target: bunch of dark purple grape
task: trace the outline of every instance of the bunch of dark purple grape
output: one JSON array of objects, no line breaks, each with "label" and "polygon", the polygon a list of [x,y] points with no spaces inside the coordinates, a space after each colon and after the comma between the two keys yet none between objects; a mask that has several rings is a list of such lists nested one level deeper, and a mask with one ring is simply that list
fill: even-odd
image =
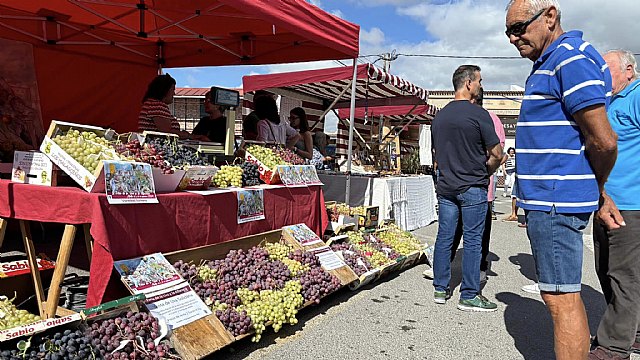
[{"label": "bunch of dark purple grape", "polygon": [[174,171],[169,163],[165,161],[164,156],[165,155],[163,151],[158,151],[153,145],[147,144],[142,145],[138,140],[134,140],[126,144],[120,144],[115,146],[115,149],[118,154],[133,159],[134,161],[147,163],[153,166],[161,169],[164,174],[172,174]]},{"label": "bunch of dark purple grape", "polygon": [[338,290],[341,286],[340,280],[335,276],[327,272],[320,267],[315,267],[299,276],[299,280],[302,286],[302,294],[305,301],[312,301],[319,304],[321,298]]},{"label": "bunch of dark purple grape", "polygon": [[312,253],[308,252],[304,252],[300,249],[296,249],[288,255],[290,259],[295,260],[299,262],[303,265],[309,266],[311,268],[317,268],[321,266],[319,259]]},{"label": "bunch of dark purple grape", "polygon": [[218,279],[223,282],[231,285],[234,289],[245,288],[255,291],[271,289],[280,289],[284,287],[285,282],[291,279],[291,273],[287,266],[280,261],[273,261],[269,259],[269,254],[264,248],[258,247],[253,247],[246,251],[242,250],[231,250],[224,259],[213,261],[218,271]]},{"label": "bunch of dark purple grape", "polygon": [[251,186],[256,186],[260,184],[259,174],[258,167],[255,163],[245,162],[239,166],[243,169],[242,180],[242,187]]},{"label": "bunch of dark purple grape", "polygon": [[163,137],[155,137],[147,140],[147,142],[157,150],[164,153],[164,158],[174,167],[181,169],[191,166],[199,166],[210,165],[199,155],[198,151],[192,148],[178,144],[174,141]]},{"label": "bunch of dark purple grape", "polygon": [[[144,359],[157,360],[167,358],[177,359],[178,357],[172,353],[169,345],[164,341],[156,345],[154,341],[160,336],[160,329],[158,320],[149,314],[145,313],[134,313],[130,311],[118,317],[95,322],[88,327],[85,334],[90,337],[96,354],[107,360],[124,359]],[[117,348],[121,346],[121,341],[129,341],[126,345],[116,351]]]},{"label": "bunch of dark purple grape", "polygon": [[245,311],[237,312],[235,309],[228,308],[224,310],[216,310],[216,316],[223,324],[234,336],[238,336],[246,334],[250,332],[252,328],[252,322],[250,318]]},{"label": "bunch of dark purple grape", "polygon": [[[219,282],[215,280],[204,280],[198,276],[198,266],[191,263],[186,263],[181,260],[173,264],[174,266],[183,278],[185,278],[189,283],[198,296],[208,303],[213,303],[217,300],[230,306],[237,306],[240,304],[240,300],[234,288],[229,284],[223,282]],[[207,266],[214,267],[216,262],[210,261],[200,266]]]},{"label": "bunch of dark purple grape", "polygon": [[331,249],[336,252],[340,251],[342,252],[342,256],[346,264],[359,276],[365,273],[373,268],[367,258],[361,254],[348,243],[335,243],[331,245]]},{"label": "bunch of dark purple grape", "polygon": [[40,336],[33,337],[29,342],[23,340],[17,345],[21,348],[17,347],[11,350],[6,350],[0,351],[0,359],[13,360],[26,360],[84,360],[92,357],[93,349],[91,342],[92,339],[79,330],[74,331],[70,330],[66,330],[63,332],[58,332],[52,335]]}]

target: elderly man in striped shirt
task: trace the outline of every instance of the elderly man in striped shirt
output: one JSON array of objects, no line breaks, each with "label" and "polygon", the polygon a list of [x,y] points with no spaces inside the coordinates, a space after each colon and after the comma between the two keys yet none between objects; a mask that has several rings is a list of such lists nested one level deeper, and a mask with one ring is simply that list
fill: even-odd
[{"label": "elderly man in striped shirt", "polygon": [[609,228],[619,227],[622,220],[610,198],[604,192],[604,185],[616,159],[617,153],[616,136],[607,119],[606,111],[611,95],[611,75],[605,62],[593,46],[583,40],[581,31],[564,32],[560,23],[561,11],[557,0],[511,0],[507,7],[506,22],[506,35],[522,56],[534,61],[533,68],[527,80],[516,133],[516,152],[518,156],[516,167],[518,186],[516,194],[518,205],[525,210],[529,237],[535,261],[541,295],[551,314],[554,325],[555,350],[557,359],[587,359],[590,337],[585,308],[580,296],[583,252],[582,232],[587,226],[591,214],[595,210]]}]

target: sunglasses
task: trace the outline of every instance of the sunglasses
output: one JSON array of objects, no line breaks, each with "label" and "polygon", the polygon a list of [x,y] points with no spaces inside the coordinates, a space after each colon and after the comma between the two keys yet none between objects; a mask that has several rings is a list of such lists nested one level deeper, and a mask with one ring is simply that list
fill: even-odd
[{"label": "sunglasses", "polygon": [[528,26],[534,21],[542,15],[547,9],[546,8],[537,12],[533,17],[526,21],[522,22],[517,22],[507,27],[505,33],[507,37],[513,36],[517,37],[521,37],[525,33]]}]

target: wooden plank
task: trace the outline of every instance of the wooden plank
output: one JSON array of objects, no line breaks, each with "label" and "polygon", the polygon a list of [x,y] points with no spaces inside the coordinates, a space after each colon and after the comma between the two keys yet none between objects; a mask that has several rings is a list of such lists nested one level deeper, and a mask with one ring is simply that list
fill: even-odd
[{"label": "wooden plank", "polygon": [[200,359],[222,348],[231,343],[235,340],[220,321],[213,314],[190,323],[172,331],[171,341],[173,346],[183,359],[188,360],[193,360]]},{"label": "wooden plank", "polygon": [[[41,279],[40,272],[37,262],[35,247],[33,243],[29,225],[29,221],[21,220],[19,222],[21,231],[23,238],[23,242],[29,265],[35,292],[37,302],[41,318],[45,318],[45,308],[42,304],[44,300],[44,292]],[[57,270],[57,263],[56,268]]]},{"label": "wooden plank", "polygon": [[0,218],[0,250],[2,247],[5,235],[8,222],[6,219]]},{"label": "wooden plank", "polygon": [[93,249],[93,239],[90,232],[90,224],[83,224],[84,237],[87,254],[89,262],[89,266],[91,264]]},{"label": "wooden plank", "polygon": [[[57,307],[56,311],[56,315],[59,317],[62,317],[76,314],[76,312],[72,310],[64,308],[65,307]],[[47,304],[45,303],[44,303],[45,305]]]},{"label": "wooden plank", "polygon": [[77,229],[75,225],[65,225],[65,229],[62,238],[56,262],[56,265],[47,298],[47,304],[45,316],[49,318],[55,317],[61,290],[61,284],[64,278],[70,257],[73,244]]}]

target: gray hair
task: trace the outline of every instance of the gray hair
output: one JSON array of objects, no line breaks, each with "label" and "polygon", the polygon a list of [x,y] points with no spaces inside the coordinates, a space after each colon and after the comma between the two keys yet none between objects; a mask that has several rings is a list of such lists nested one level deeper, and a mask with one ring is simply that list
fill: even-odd
[{"label": "gray hair", "polygon": [[[558,22],[560,22],[561,16],[561,11],[559,3],[557,0],[523,0],[529,5],[527,11],[529,15],[534,16],[540,10],[548,8],[552,6],[556,8],[557,14]],[[510,0],[506,8],[507,13],[511,7],[517,0]]]},{"label": "gray hair", "polygon": [[638,72],[637,62],[633,53],[627,50],[623,49],[616,49],[614,50],[609,50],[604,54],[616,54],[620,61],[620,65],[621,69],[620,70],[624,71],[627,66],[631,65],[633,70],[634,75],[633,76],[633,80],[639,79],[640,75]]},{"label": "gray hair", "polygon": [[456,91],[462,88],[467,80],[475,81],[476,77],[475,72],[480,72],[481,68],[476,65],[462,65],[457,68],[454,73],[452,79],[453,86],[455,91]]}]

